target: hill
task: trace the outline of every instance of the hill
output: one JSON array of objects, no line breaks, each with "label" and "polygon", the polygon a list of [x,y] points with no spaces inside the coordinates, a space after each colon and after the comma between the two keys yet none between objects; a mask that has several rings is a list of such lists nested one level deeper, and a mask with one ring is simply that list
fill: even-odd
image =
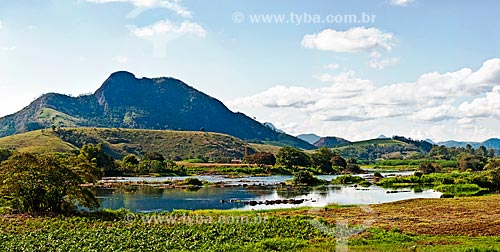
[{"label": "hill", "polygon": [[362,141],[352,142],[346,145],[335,148],[334,149],[341,153],[342,156],[348,157],[352,157],[362,161],[367,161],[372,162],[378,159],[401,159],[412,156],[417,153],[421,153],[425,152],[414,145],[401,141],[389,138],[378,138],[376,139],[366,140]]},{"label": "hill", "polygon": [[0,137],[40,129],[49,128],[53,125],[57,127],[87,127],[171,130],[202,131],[222,133],[234,136],[249,141],[262,141],[278,143],[304,149],[314,149],[312,145],[304,141],[284,133],[277,132],[241,113],[233,113],[222,102],[199,91],[179,80],[165,77],[157,78],[136,78],[131,72],[114,72],[94,94],[74,97],[53,93],[45,94],[17,113],[0,118]]},{"label": "hill", "polygon": [[177,160],[195,158],[204,158],[215,161],[226,161],[236,158],[243,158],[246,146],[252,151],[256,151],[252,147],[245,142],[232,136],[217,133],[178,131],[144,130],[130,129],[88,128],[66,128],[55,131],[49,130],[38,130],[6,137],[0,139],[0,148],[16,149],[20,151],[41,153],[57,151],[58,152],[65,152],[78,149],[85,144],[90,143],[94,144],[103,143],[103,147],[106,152],[115,158],[119,159],[128,154],[133,154],[140,156],[148,152],[157,152],[166,157]]},{"label": "hill", "polygon": [[313,144],[321,138],[320,136],[310,133],[312,134],[303,134],[296,136],[296,137],[305,141],[311,144]]},{"label": "hill", "polygon": [[337,137],[323,137],[319,139],[313,144],[313,145],[319,148],[323,147],[332,148],[347,145],[352,142],[345,139]]}]

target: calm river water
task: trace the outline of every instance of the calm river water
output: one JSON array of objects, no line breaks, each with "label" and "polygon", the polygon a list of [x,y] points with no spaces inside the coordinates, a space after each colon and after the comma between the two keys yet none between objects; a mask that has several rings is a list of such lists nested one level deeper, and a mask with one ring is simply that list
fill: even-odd
[{"label": "calm river water", "polygon": [[[372,186],[367,188],[347,186],[328,186],[316,189],[282,190],[272,186],[292,178],[292,176],[282,176],[259,177],[229,178],[223,176],[192,176],[202,180],[213,182],[223,182],[232,187],[205,187],[195,190],[175,188],[159,188],[152,186],[138,186],[116,189],[97,189],[97,193],[102,208],[117,209],[124,208],[136,212],[169,211],[176,209],[187,209],[191,210],[202,209],[236,209],[249,210],[286,208],[306,206],[321,207],[331,204],[367,204],[382,203],[414,198],[439,198],[441,194],[432,190],[416,191],[406,188],[395,190],[386,189],[376,186]],[[134,181],[160,182],[171,180],[182,180],[187,177],[164,177],[158,178],[129,177],[125,178],[105,178],[106,181],[117,181],[121,182]],[[280,204],[268,205],[264,204],[252,205],[243,204],[244,202],[255,201],[285,200],[284,199],[304,200],[299,204]],[[408,175],[414,172],[390,172],[382,175]],[[320,175],[319,178],[329,180],[337,176],[329,175]]]}]

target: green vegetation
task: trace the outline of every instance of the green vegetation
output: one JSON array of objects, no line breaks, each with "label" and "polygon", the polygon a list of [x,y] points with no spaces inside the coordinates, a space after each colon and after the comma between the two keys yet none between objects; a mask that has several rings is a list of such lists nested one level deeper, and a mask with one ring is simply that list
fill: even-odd
[{"label": "green vegetation", "polygon": [[420,173],[410,176],[399,176],[388,178],[384,178],[377,182],[377,185],[390,188],[399,187],[419,186],[422,187],[432,187],[436,190],[442,192],[447,196],[449,195],[460,196],[470,196],[480,194],[486,191],[493,191],[499,189],[499,177],[496,170],[488,170],[490,171],[476,172],[464,172],[442,173],[436,173],[426,174]]},{"label": "green vegetation", "polygon": [[323,181],[314,176],[312,172],[302,170],[295,173],[293,178],[291,181],[292,184],[296,186],[313,186],[322,184],[326,183]]},{"label": "green vegetation", "polygon": [[299,167],[305,167],[310,165],[310,160],[309,156],[300,150],[290,147],[284,147],[280,149],[276,155],[276,163],[278,166],[282,166],[288,169],[298,170]]},{"label": "green vegetation", "polygon": [[264,152],[259,152],[246,156],[244,161],[247,163],[251,164],[264,165],[275,165],[276,163],[276,158],[272,153]]},{"label": "green vegetation", "polygon": [[[348,207],[330,206],[320,211],[308,208],[288,210],[254,211],[226,211],[222,210],[178,211],[167,213],[131,214],[125,211],[107,211],[77,216],[40,217],[12,216],[8,218],[0,218],[0,246],[3,251],[56,251],[62,248],[66,251],[219,251],[331,251],[336,249],[336,231],[323,232],[313,224],[318,223],[327,228],[334,228],[336,221],[346,215],[355,220],[367,215],[359,207]],[[418,222],[426,214],[436,215],[428,210],[439,209],[438,215],[457,214],[448,204],[471,206],[471,216],[477,218],[481,208],[493,209],[499,197],[485,198],[481,197],[474,206],[471,201],[442,199],[438,201],[419,200],[412,202],[376,205],[372,208],[380,217],[366,230],[349,238],[349,251],[462,251],[498,251],[499,236],[494,234],[496,229],[487,223],[481,222],[484,228],[459,224],[470,223],[470,215],[459,218],[445,218],[445,222],[453,221],[452,226],[440,225],[428,228],[436,234],[427,233],[426,226]],[[408,217],[408,223],[395,220],[389,216]],[[402,207],[415,210],[410,214],[400,210]],[[478,228],[484,232],[469,236],[467,232],[475,232]],[[425,205],[424,212],[415,207]],[[414,228],[408,230],[406,224]],[[466,229],[453,229],[462,226]]]},{"label": "green vegetation", "polygon": [[331,181],[333,185],[334,184],[366,184],[367,180],[363,178],[358,176],[348,175],[343,175],[337,177]]},{"label": "green vegetation", "polygon": [[444,185],[441,185],[434,187],[434,190],[441,192],[445,195],[445,198],[447,195],[454,196],[472,196],[477,195],[484,191],[486,191],[489,189],[482,188],[475,184],[448,184]]},{"label": "green vegetation", "polygon": [[8,205],[16,211],[33,213],[44,212],[48,211],[58,213],[67,212],[75,210],[78,205],[92,209],[100,206],[93,194],[88,188],[79,186],[84,183],[94,183],[101,175],[95,164],[90,162],[81,156],[62,157],[58,157],[54,155],[38,155],[22,153],[16,153],[7,160],[1,163],[0,170],[0,197],[6,200]]}]

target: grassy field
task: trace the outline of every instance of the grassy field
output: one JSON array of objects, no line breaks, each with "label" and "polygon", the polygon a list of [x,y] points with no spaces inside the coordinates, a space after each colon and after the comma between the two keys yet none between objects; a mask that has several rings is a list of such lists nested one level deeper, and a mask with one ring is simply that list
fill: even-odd
[{"label": "grassy field", "polygon": [[176,211],[169,213],[132,215],[124,211],[100,214],[92,216],[62,217],[15,215],[1,215],[0,220],[0,248],[4,251],[178,251],[335,251],[336,242],[335,233],[330,230],[340,220],[348,221],[351,228],[362,223],[370,223],[369,228],[348,238],[350,251],[500,251],[500,211],[499,207],[500,195],[487,196],[450,199],[421,199],[369,206],[369,208],[356,206],[334,206],[318,209],[305,208],[286,210],[256,211],[228,211],[220,210]]},{"label": "grassy field", "polygon": [[404,142],[388,138],[382,138],[380,139],[374,139],[352,142],[346,146],[356,147],[361,146],[373,145],[376,144],[380,146],[385,146],[398,145],[407,146],[408,144]]},{"label": "grassy field", "polygon": [[218,133],[179,131],[144,130],[128,129],[86,128],[65,128],[54,131],[50,129],[34,131],[2,138],[0,138],[0,148],[16,149],[22,151],[39,153],[57,151],[62,152],[76,149],[87,143],[103,143],[106,151],[116,158],[120,158],[128,154],[134,154],[140,156],[144,153],[152,151],[161,153],[166,157],[184,159],[203,157],[211,157],[215,160],[222,158],[228,159],[235,158],[243,158],[245,147],[250,147],[246,142],[234,137]]},{"label": "grassy field", "polygon": [[61,139],[56,135],[50,133],[39,131],[34,131],[26,133],[0,138],[0,148],[13,149],[23,152],[43,153],[52,152],[65,152],[78,149],[77,147],[70,143],[66,142]]}]

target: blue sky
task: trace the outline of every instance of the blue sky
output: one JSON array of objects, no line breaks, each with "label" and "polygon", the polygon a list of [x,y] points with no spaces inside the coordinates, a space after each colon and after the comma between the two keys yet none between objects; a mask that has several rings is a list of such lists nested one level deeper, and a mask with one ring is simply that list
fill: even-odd
[{"label": "blue sky", "polygon": [[[353,140],[396,134],[419,138],[472,140],[481,141],[491,137],[500,137],[498,126],[500,122],[500,52],[500,19],[497,14],[500,5],[499,1],[465,1],[401,0],[315,1],[183,0],[1,0],[0,5],[0,116],[6,115],[17,111],[42,94],[52,92],[76,95],[95,91],[112,72],[125,69],[140,77],[172,76],[224,102],[234,111],[240,111],[263,122],[268,121],[291,134],[310,133],[338,136]],[[346,14],[361,19],[365,14],[375,18],[369,22],[347,22]],[[263,17],[270,18],[271,22],[255,21]]]}]

